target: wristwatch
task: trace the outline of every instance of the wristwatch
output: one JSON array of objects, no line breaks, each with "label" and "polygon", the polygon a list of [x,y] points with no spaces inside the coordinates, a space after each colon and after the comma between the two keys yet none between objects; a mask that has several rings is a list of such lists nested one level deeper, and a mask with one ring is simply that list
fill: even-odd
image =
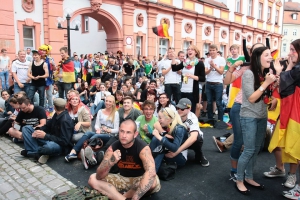
[{"label": "wristwatch", "polygon": [[264,92],[265,89],[261,86],[260,85],[259,90],[262,92]]}]

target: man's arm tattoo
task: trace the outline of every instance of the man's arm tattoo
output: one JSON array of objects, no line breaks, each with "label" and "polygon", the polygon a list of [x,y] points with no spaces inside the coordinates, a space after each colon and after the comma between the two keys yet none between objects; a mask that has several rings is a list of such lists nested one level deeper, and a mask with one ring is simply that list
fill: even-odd
[{"label": "man's arm tattoo", "polygon": [[114,155],[112,155],[110,159],[111,162],[114,163],[116,159]]}]

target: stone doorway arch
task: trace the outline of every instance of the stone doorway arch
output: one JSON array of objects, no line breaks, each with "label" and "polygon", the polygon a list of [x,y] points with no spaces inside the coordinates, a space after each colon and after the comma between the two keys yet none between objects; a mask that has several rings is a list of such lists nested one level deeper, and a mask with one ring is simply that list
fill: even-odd
[{"label": "stone doorway arch", "polygon": [[[90,17],[94,19],[99,22],[103,26],[107,36],[106,43],[107,41],[107,51],[118,52],[116,51],[120,50],[124,52],[123,46],[124,48],[123,41],[124,41],[122,28],[121,26],[115,17],[108,12],[102,9],[101,9],[97,12],[93,12],[90,7],[86,7],[75,11],[72,16],[70,21],[73,21],[78,15],[82,15]],[[66,39],[65,38],[65,43],[67,43]]]}]

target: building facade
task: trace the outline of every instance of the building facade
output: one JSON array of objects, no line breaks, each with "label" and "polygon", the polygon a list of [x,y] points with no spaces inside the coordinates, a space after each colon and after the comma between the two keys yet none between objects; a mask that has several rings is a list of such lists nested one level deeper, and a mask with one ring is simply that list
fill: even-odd
[{"label": "building facade", "polygon": [[290,43],[296,39],[299,39],[300,37],[300,3],[296,2],[294,2],[288,1],[290,2],[285,2],[284,7],[284,12],[283,31],[282,35],[283,34],[281,50],[281,57],[285,57],[288,55],[290,47]]},{"label": "building facade", "polygon": [[[42,0],[0,0],[1,4],[0,13],[1,17],[0,22],[1,29],[0,38],[0,48],[6,48],[11,56],[19,50],[27,47],[36,48],[43,43],[49,44],[53,47],[52,56],[59,58],[59,48],[67,45],[67,31],[56,28],[59,21],[66,28],[66,20],[63,20],[67,13],[71,14],[71,27],[81,23],[80,31],[71,31],[71,50],[80,53],[89,53],[102,52],[106,50],[114,52],[120,50],[126,55],[146,55],[151,57],[160,54],[164,54],[170,46],[175,47],[175,51],[186,50],[191,43],[199,47],[202,56],[207,51],[210,44],[217,44],[226,57],[229,53],[229,47],[233,44],[242,45],[242,35],[246,34],[247,47],[251,47],[255,43],[264,42],[267,35],[271,33],[271,49],[276,49],[281,46],[283,10],[283,2],[278,0],[164,0]],[[164,22],[169,23],[170,40],[156,36],[152,31],[152,27],[159,25]]]}]

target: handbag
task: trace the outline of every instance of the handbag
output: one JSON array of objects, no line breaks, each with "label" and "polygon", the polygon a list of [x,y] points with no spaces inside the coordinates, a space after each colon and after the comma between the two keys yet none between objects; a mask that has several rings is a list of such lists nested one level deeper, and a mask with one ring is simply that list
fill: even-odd
[{"label": "handbag", "polygon": [[161,164],[161,165],[157,173],[158,177],[162,180],[167,181],[171,180],[175,178],[175,175],[177,167],[177,163],[176,162],[172,162],[166,163],[164,160]]},{"label": "handbag", "polygon": [[[88,146],[90,146],[94,153],[95,152],[96,152],[100,150],[103,146],[103,142],[101,138],[95,138],[91,139],[85,140],[82,146],[82,149],[84,149]],[[78,159],[82,160],[81,159],[81,155],[79,154],[78,154]]]}]

